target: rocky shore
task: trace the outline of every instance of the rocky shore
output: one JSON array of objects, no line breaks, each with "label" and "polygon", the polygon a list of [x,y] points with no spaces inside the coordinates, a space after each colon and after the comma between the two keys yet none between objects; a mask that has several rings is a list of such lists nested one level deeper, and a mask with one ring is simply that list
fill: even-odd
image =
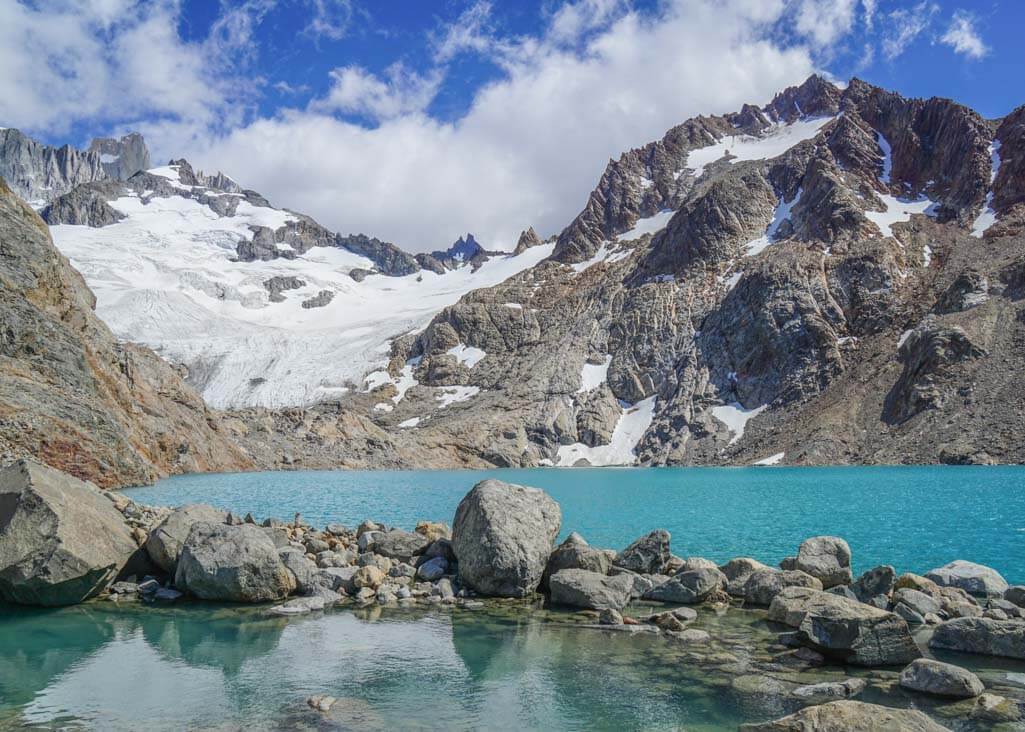
[{"label": "rocky shore", "polygon": [[[760,621],[777,634],[774,655],[753,674],[746,668],[732,682],[758,694],[774,689],[802,708],[775,721],[743,726],[747,730],[860,729],[946,730],[923,712],[855,700],[874,682],[898,686],[914,708],[941,700],[954,728],[1018,729],[1025,720],[1025,695],[991,687],[970,670],[932,658],[951,651],[1025,662],[1025,586],[1010,586],[994,569],[959,560],[920,576],[883,565],[854,577],[849,544],[839,537],[809,537],[777,569],[750,558],[736,558],[721,565],[699,557],[680,558],[672,553],[669,532],[655,529],[621,550],[594,548],[575,532],[556,545],[563,527],[560,506],[541,490],[488,479],[475,486],[460,502],[451,525],[423,521],[410,531],[367,520],[355,528],[339,525],[314,528],[297,515],[288,520],[235,515],[204,504],[171,509],[147,507],[39,464],[23,460],[0,472],[0,599],[16,604],[58,606],[88,601],[163,605],[190,600],[262,604],[271,616],[305,615],[337,606],[372,607],[453,606],[473,610],[501,601],[545,606],[593,632],[642,633],[693,649],[714,645],[718,639],[695,625],[700,612],[721,615],[758,608]],[[805,672],[825,668],[843,669],[849,674],[820,681]],[[310,698],[310,708],[327,714],[332,697]]]}]

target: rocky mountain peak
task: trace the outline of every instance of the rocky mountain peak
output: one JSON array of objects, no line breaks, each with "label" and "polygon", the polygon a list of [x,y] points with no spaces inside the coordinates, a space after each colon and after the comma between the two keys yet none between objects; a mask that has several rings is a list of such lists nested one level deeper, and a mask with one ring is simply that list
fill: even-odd
[{"label": "rocky mountain peak", "polygon": [[790,122],[805,116],[834,116],[839,108],[842,92],[835,84],[816,74],[811,76],[799,86],[790,87],[777,94],[766,108],[766,112],[775,120]]},{"label": "rocky mountain peak", "polygon": [[518,255],[530,248],[541,245],[542,241],[532,226],[526,230],[522,231],[519,237],[515,248],[513,254]]},{"label": "rocky mountain peak", "polygon": [[87,151],[100,154],[102,166],[108,177],[119,180],[126,180],[139,171],[148,170],[151,166],[150,156],[142,134],[132,132],[118,139],[112,138],[97,138],[93,139]]},{"label": "rocky mountain peak", "polygon": [[56,147],[40,143],[14,128],[0,129],[0,177],[4,178],[14,193],[38,207],[80,184],[107,178],[99,153],[80,151],[68,145]]}]

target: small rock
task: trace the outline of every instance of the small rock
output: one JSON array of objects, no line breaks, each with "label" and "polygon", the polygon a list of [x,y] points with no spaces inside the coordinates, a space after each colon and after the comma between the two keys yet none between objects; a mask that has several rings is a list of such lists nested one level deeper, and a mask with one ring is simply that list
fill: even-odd
[{"label": "small rock", "polygon": [[375,589],[380,586],[386,577],[385,573],[377,567],[368,565],[359,568],[356,572],[353,578],[353,585],[358,589],[368,588]]},{"label": "small rock", "polygon": [[914,661],[901,672],[899,682],[901,687],[915,691],[939,696],[957,698],[971,698],[980,695],[985,688],[980,679],[973,673],[955,665],[934,660],[921,658]]},{"label": "small rock", "polygon": [[611,608],[604,608],[599,615],[599,623],[603,625],[619,625],[623,624],[624,619],[622,615],[618,610]]},{"label": "small rock", "polygon": [[167,603],[174,603],[184,595],[177,590],[172,588],[158,588],[152,595],[152,599],[155,601]]},{"label": "small rock", "polygon": [[659,529],[651,532],[635,541],[617,555],[613,563],[617,566],[642,574],[662,573],[671,556],[670,547],[671,536],[669,532],[663,529]]},{"label": "small rock", "polygon": [[448,571],[448,563],[443,557],[435,557],[422,564],[417,568],[416,573],[417,577],[425,581],[432,582],[441,578]]},{"label": "small rock", "polygon": [[864,679],[853,678],[838,682],[825,682],[799,687],[792,692],[793,696],[808,704],[821,704],[839,700],[852,698],[858,695],[867,687],[867,683]]}]

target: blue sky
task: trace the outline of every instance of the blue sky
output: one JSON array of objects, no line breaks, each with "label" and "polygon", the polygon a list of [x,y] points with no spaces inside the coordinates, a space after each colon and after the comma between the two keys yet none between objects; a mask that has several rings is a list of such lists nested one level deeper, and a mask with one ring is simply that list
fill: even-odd
[{"label": "blue sky", "polygon": [[763,103],[776,91],[817,71],[843,80],[855,76],[910,96],[949,96],[995,118],[1025,102],[1023,33],[1025,4],[1016,0],[592,0],[185,0],[156,3],[143,0],[0,0],[0,125],[19,127],[47,142],[85,144],[91,136],[140,129],[159,160],[180,155],[208,168],[218,168],[281,204],[312,214],[331,228],[380,235],[413,250],[435,249],[472,230],[488,246],[512,246],[519,230],[533,224],[544,236],[558,231],[578,212],[609,157],[662,135],[668,127],[694,114],[727,112],[747,101]]}]

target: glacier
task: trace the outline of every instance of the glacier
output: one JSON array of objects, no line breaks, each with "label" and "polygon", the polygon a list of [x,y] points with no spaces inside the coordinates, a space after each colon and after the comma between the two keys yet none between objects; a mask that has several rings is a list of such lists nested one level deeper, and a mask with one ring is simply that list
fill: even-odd
[{"label": "glacier", "polygon": [[[237,243],[253,239],[252,225],[276,229],[299,217],[291,212],[240,201],[233,216],[220,216],[208,206],[185,196],[151,197],[131,192],[109,203],[126,218],[101,228],[63,224],[50,227],[55,244],[83,275],[97,297],[96,311],[119,338],[150,346],[169,361],[183,365],[209,405],[219,408],[306,406],[364,388],[364,375],[386,367],[392,338],[422,330],[438,312],[471,290],[493,286],[549,257],[555,244],[532,247],[518,255],[494,256],[476,270],[467,265],[441,274],[426,270],[400,277],[373,275],[358,282],[348,275],[353,269],[374,269],[371,260],[339,247],[316,247],[297,255],[282,243],[277,248],[291,257],[249,262],[237,261]],[[298,277],[305,285],[281,292],[284,302],[272,303],[263,282],[275,276]],[[148,171],[169,180],[174,188],[186,189],[172,165]],[[302,303],[327,289],[334,297],[323,307],[303,307]]]}]

